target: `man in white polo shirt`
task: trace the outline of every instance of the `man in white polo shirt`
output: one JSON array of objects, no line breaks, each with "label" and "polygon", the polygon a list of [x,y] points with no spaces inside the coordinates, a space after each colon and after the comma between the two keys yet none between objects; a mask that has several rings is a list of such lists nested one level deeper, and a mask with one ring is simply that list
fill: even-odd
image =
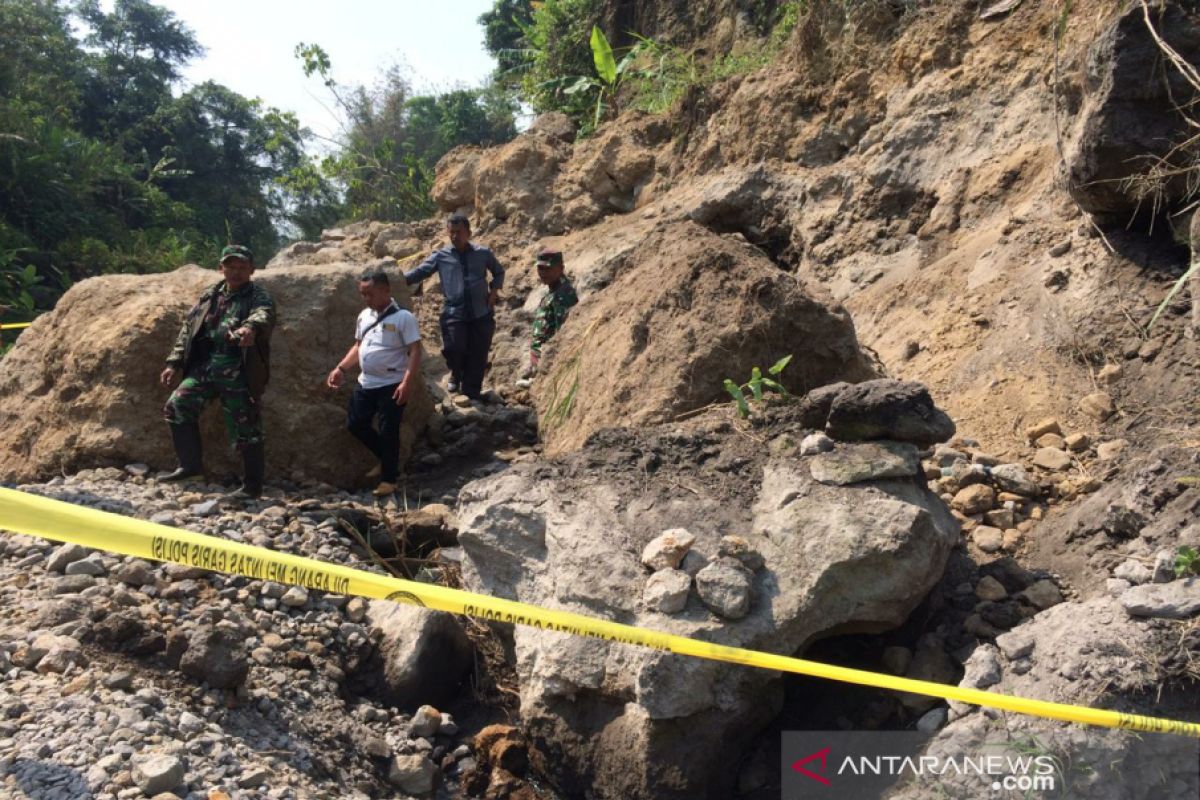
[{"label": "man in white polo shirt", "polygon": [[[347,429],[380,460],[380,481],[373,493],[378,497],[394,494],[399,473],[400,428],[404,407],[415,384],[422,356],[418,323],[413,314],[399,307],[392,297],[388,276],[380,269],[370,269],[360,277],[358,290],[367,306],[357,318],[354,344],[327,377],[327,385],[332,388],[341,387],[347,369],[359,365],[361,372],[348,408]],[[376,416],[379,420],[378,431],[375,426]]]}]

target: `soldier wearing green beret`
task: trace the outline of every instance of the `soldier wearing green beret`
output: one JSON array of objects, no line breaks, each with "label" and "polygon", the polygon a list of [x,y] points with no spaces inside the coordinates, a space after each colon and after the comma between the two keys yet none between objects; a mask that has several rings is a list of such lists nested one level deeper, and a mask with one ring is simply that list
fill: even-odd
[{"label": "soldier wearing green beret", "polygon": [[232,244],[222,250],[219,263],[223,279],[203,293],[187,315],[159,380],[164,387],[174,390],[163,408],[180,466],[159,479],[166,481],[180,481],[203,474],[201,441],[198,420],[207,400],[219,398],[230,439],[242,455],[245,475],[241,488],[228,495],[235,500],[261,497],[265,470],[265,455],[260,403],[269,375],[269,342],[276,318],[274,302],[265,289],[250,280],[255,268],[250,248]]}]

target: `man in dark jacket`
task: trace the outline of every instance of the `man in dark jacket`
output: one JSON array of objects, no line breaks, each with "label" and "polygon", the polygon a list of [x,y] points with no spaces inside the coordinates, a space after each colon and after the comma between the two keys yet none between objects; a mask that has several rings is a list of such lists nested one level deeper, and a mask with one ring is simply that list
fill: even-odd
[{"label": "man in dark jacket", "polygon": [[159,478],[165,481],[179,481],[203,474],[201,441],[198,420],[206,401],[215,397],[220,401],[230,438],[243,457],[245,476],[241,488],[230,494],[230,498],[247,499],[261,497],[265,468],[265,457],[260,402],[269,374],[269,339],[275,323],[275,305],[268,293],[250,279],[254,271],[253,255],[248,247],[233,244],[221,250],[220,269],[224,279],[206,291],[188,313],[159,381],[173,391],[163,410],[180,464],[176,470]]},{"label": "man in dark jacket", "polygon": [[[446,221],[450,246],[435,251],[421,264],[404,274],[408,285],[422,282],[436,271],[439,275],[444,296],[444,306],[439,320],[443,339],[443,354],[451,373],[449,390],[454,393],[460,392],[472,399],[479,399],[495,326],[493,310],[503,284],[504,270],[488,248],[470,243],[470,221],[464,215],[454,214]],[[492,278],[489,286],[487,276],[490,271]]]}]

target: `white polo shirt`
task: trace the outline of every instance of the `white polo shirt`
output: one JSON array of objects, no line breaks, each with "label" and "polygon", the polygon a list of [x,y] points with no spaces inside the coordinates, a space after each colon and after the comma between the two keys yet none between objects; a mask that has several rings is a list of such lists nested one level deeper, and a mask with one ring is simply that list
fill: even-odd
[{"label": "white polo shirt", "polygon": [[[363,310],[358,317],[356,324],[355,339],[359,342],[360,384],[365,390],[401,383],[408,366],[408,346],[420,340],[418,323],[414,315],[393,303],[382,312],[378,313],[369,308]],[[371,326],[382,317],[383,321],[376,325]]]}]

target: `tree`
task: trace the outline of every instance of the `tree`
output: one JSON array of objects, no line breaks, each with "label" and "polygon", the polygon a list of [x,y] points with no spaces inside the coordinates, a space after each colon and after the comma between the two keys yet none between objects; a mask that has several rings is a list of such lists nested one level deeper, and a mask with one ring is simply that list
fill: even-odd
[{"label": "tree", "polygon": [[531,65],[532,53],[526,34],[534,22],[534,7],[531,0],[494,0],[493,8],[479,17],[478,22],[484,28],[486,49],[498,61],[495,73],[497,82],[507,86],[515,86],[520,83],[521,73]]}]

